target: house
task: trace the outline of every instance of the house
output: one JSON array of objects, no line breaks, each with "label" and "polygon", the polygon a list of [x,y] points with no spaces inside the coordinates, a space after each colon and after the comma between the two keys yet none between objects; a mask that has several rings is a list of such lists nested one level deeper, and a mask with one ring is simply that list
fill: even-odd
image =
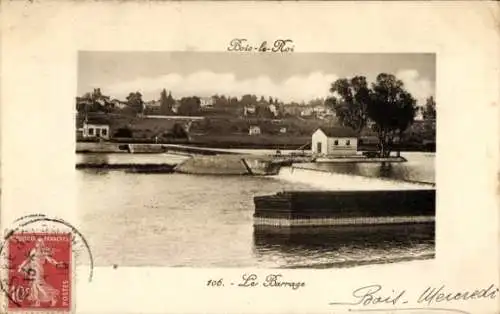
[{"label": "house", "polygon": [[90,118],[86,118],[83,122],[82,128],[79,130],[83,138],[97,138],[109,140],[110,136],[110,126],[109,121],[103,118],[94,117]]},{"label": "house", "polygon": [[279,130],[279,132],[283,134],[287,133],[287,128],[285,127],[281,127]]},{"label": "house", "polygon": [[244,116],[251,115],[255,115],[256,113],[256,106],[250,105],[249,106],[245,106],[244,109]]},{"label": "house", "polygon": [[122,109],[126,107],[127,107],[127,103],[119,100],[117,99],[113,99],[110,101],[113,107],[115,108]]},{"label": "house", "polygon": [[200,107],[203,108],[213,108],[214,104],[214,100],[213,97],[204,97],[200,98]]},{"label": "house", "polygon": [[306,108],[300,112],[300,116],[304,117],[308,117],[312,116],[313,112],[313,109],[311,108]]},{"label": "house", "polygon": [[179,110],[180,105],[180,101],[179,100],[175,100],[175,102],[173,106],[172,107],[172,112],[177,114]]},{"label": "house", "polygon": [[261,128],[258,126],[250,126],[249,131],[249,135],[257,135],[261,134]]},{"label": "house", "polygon": [[420,106],[416,108],[415,117],[414,116],[414,121],[423,121],[424,119],[424,108]]},{"label": "house", "polygon": [[357,153],[358,139],[356,133],[350,129],[342,127],[328,127],[330,128],[320,127],[313,134],[311,147],[313,155],[328,156],[341,156],[354,155]]},{"label": "house", "polygon": [[144,103],[146,109],[147,108],[160,108],[161,104],[161,101],[159,100],[150,100],[152,101],[148,101]]},{"label": "house", "polygon": [[274,117],[277,117],[278,115],[278,108],[275,106],[277,105],[271,104],[268,107],[269,111],[273,114]]}]

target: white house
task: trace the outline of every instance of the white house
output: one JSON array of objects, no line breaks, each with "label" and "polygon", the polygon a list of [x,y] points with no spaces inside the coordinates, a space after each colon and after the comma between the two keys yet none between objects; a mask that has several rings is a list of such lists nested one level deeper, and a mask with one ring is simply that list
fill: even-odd
[{"label": "white house", "polygon": [[271,104],[268,107],[269,111],[274,115],[274,117],[278,116],[278,110],[276,106],[277,105]]},{"label": "white house", "polygon": [[144,103],[144,104],[146,108],[160,108],[161,106],[161,101],[159,100],[153,100],[149,101]]},{"label": "white house", "polygon": [[84,121],[83,120],[82,133],[83,138],[99,138],[108,140],[110,137],[110,126],[108,122],[103,119],[93,119],[91,118]]},{"label": "white house", "polygon": [[249,131],[249,135],[257,135],[261,134],[261,130],[259,126],[250,126]]},{"label": "white house", "polygon": [[248,106],[245,106],[244,109],[244,114],[245,116],[249,115],[253,115],[256,114],[256,107],[252,105]]},{"label": "white house", "polygon": [[329,128],[319,128],[312,134],[312,144],[311,149],[313,154],[319,156],[341,156],[354,155],[357,153],[358,139],[355,132],[350,129],[342,127],[333,127]]},{"label": "white house", "polygon": [[313,109],[311,108],[306,108],[300,112],[300,116],[304,117],[308,117],[312,116],[313,112]]},{"label": "white house", "polygon": [[214,101],[213,97],[204,97],[200,98],[200,107],[203,108],[213,108],[214,102]]},{"label": "white house", "polygon": [[420,107],[417,107],[414,119],[414,121],[423,121],[424,119],[423,115],[424,111],[424,108],[419,106]]}]

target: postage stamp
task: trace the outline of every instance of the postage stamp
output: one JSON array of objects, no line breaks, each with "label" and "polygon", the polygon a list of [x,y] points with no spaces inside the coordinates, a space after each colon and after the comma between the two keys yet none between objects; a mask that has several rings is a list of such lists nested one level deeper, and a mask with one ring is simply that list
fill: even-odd
[{"label": "postage stamp", "polygon": [[71,271],[72,267],[71,254],[72,239],[70,233],[48,233],[19,233],[12,236],[7,240],[8,256],[8,310],[36,310],[41,309],[53,311],[69,311],[71,307]]},{"label": "postage stamp", "polygon": [[75,308],[75,288],[77,267],[88,270],[88,281],[92,281],[93,267],[93,258],[88,243],[84,237],[74,226],[60,218],[50,217],[43,214],[34,214],[19,218],[6,230],[0,246],[0,291],[2,295],[0,313],[71,313]]}]

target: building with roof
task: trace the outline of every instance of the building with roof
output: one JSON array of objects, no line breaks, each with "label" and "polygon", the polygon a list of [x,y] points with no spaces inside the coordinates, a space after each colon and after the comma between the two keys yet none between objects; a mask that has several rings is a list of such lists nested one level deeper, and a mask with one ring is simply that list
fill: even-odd
[{"label": "building with roof", "polygon": [[80,136],[86,139],[90,139],[92,138],[97,139],[101,139],[110,140],[110,124],[108,119],[104,117],[98,116],[87,116],[82,120],[80,125],[78,125],[77,130],[77,136]]},{"label": "building with roof", "polygon": [[214,104],[214,100],[213,97],[201,97],[200,100],[200,106],[202,109],[213,108]]},{"label": "building with roof", "polygon": [[256,111],[256,106],[252,105],[247,105],[245,106],[244,106],[243,110],[244,116],[255,115],[257,110]]},{"label": "building with roof", "polygon": [[249,135],[260,135],[261,133],[261,128],[258,126],[253,125],[249,127]]},{"label": "building with roof", "polygon": [[320,127],[313,134],[311,148],[313,154],[319,156],[343,156],[354,155],[357,153],[358,139],[357,135],[352,129],[341,127],[328,127],[330,128]]}]

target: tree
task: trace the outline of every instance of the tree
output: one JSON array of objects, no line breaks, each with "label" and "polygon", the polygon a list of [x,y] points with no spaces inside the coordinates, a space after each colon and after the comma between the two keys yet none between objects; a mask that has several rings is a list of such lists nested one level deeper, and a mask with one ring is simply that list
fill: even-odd
[{"label": "tree", "polygon": [[180,105],[178,109],[178,113],[181,115],[195,115],[199,112],[201,107],[200,102],[201,104],[200,98],[196,97],[183,97],[180,101]]},{"label": "tree", "polygon": [[349,80],[345,78],[336,80],[331,86],[330,91],[334,95],[326,99],[326,104],[334,110],[339,120],[344,126],[349,127],[359,134],[366,125],[368,117],[367,107],[370,100],[370,91],[365,77],[361,76],[356,76]]},{"label": "tree", "polygon": [[436,117],[436,104],[433,97],[429,97],[426,101],[426,103],[423,109],[424,127],[424,137],[426,140],[430,140],[435,141],[435,133],[436,123],[435,125]]},{"label": "tree", "polygon": [[175,104],[175,100],[172,95],[170,91],[169,92],[166,101],[166,105],[169,111],[169,114],[173,112],[173,108]]},{"label": "tree", "polygon": [[136,114],[141,114],[144,112],[145,106],[144,108],[144,103],[142,99],[142,95],[139,91],[134,93],[130,93],[126,98],[128,106],[133,109]]},{"label": "tree", "polygon": [[184,127],[178,123],[175,123],[172,128],[172,129],[171,133],[174,138],[188,138],[188,134]]},{"label": "tree", "polygon": [[219,108],[224,108],[228,107],[229,103],[229,99],[224,96],[225,95],[219,96],[220,95],[215,95],[212,97],[214,101],[214,107]]},{"label": "tree", "polygon": [[165,89],[163,89],[160,94],[160,113],[163,115],[167,115],[171,113],[171,109],[173,108],[169,108],[169,106],[167,98],[167,94]]},{"label": "tree", "polygon": [[436,118],[436,104],[434,99],[431,95],[426,101],[425,107],[423,109],[423,118],[426,120],[435,120]]},{"label": "tree", "polygon": [[256,116],[260,118],[266,119],[270,119],[274,118],[274,114],[273,113],[268,106],[260,105],[258,106],[256,106]]},{"label": "tree", "polygon": [[165,89],[163,89],[160,95],[160,113],[163,115],[169,115],[173,113],[173,106],[175,105],[175,101],[172,96],[170,91],[167,96],[167,94]]},{"label": "tree", "polygon": [[258,101],[257,96],[255,95],[246,94],[241,97],[240,103],[245,106],[256,105],[257,105]]},{"label": "tree", "polygon": [[379,141],[379,149],[381,157],[389,157],[395,137],[398,136],[400,141],[403,133],[413,122],[416,110],[416,101],[409,92],[405,90],[403,82],[390,74],[382,73],[377,76],[376,80],[372,85],[372,90],[370,100],[367,107],[368,116],[375,122],[374,129],[377,133]]},{"label": "tree", "polygon": [[397,137],[400,141],[404,132],[413,122],[416,110],[416,101],[409,92],[405,90],[403,82],[391,74],[381,73],[377,77],[375,82],[369,87],[365,77],[361,76],[357,76],[350,79],[343,78],[336,81],[331,85],[330,92],[335,94],[326,100],[327,105],[333,108],[339,120],[344,126],[349,127],[356,131],[359,135],[366,125],[368,120],[374,121],[374,130],[377,134],[379,142],[379,152],[382,157],[388,157],[393,147],[394,141]]}]

